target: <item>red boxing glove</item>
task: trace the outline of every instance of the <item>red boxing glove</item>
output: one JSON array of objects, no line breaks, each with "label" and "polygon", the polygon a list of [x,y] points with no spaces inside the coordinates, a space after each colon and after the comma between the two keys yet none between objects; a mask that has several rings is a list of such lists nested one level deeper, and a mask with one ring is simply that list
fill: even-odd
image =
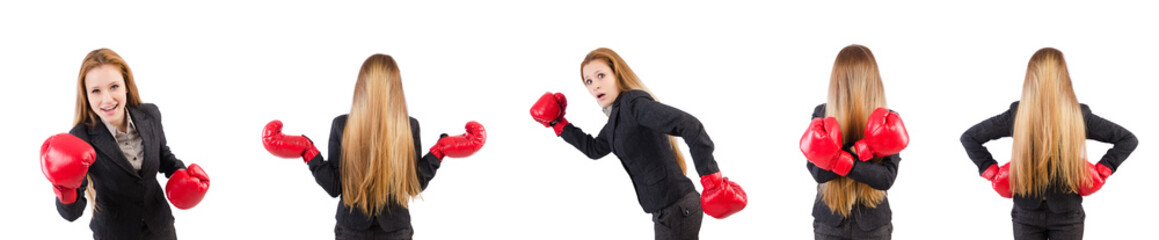
[{"label": "red boxing glove", "polygon": [[814,118],[809,127],[800,140],[800,149],[807,159],[821,169],[828,170],[842,176],[847,176],[853,165],[853,158],[849,153],[842,150],[842,140],[840,126],[836,119],[832,117],[826,118]]},{"label": "red boxing glove", "polygon": [[1088,166],[1089,176],[1091,181],[1090,185],[1080,187],[1078,193],[1079,195],[1084,196],[1088,196],[1098,191],[1105,184],[1105,180],[1111,175],[1113,171],[1108,167],[1102,164],[1093,164],[1088,162]]},{"label": "red boxing glove", "polygon": [[896,154],[903,150],[908,145],[909,139],[904,124],[899,116],[885,108],[877,108],[870,116],[866,126],[865,137],[855,143],[854,148],[858,156],[861,161],[866,161],[876,157],[883,157]]},{"label": "red boxing glove", "polygon": [[192,164],[186,169],[179,169],[170,177],[166,185],[166,196],[173,205],[179,209],[186,210],[194,207],[203,199],[209,187],[210,183],[209,178],[202,168],[196,164]]},{"label": "red boxing glove", "polygon": [[95,150],[86,142],[68,133],[61,133],[49,137],[42,145],[40,152],[42,171],[45,176],[53,185],[56,196],[62,204],[71,204],[75,202],[77,197],[76,192],[81,186],[86,176],[89,167],[95,162],[96,156]]},{"label": "red boxing glove", "polygon": [[282,134],[282,129],[283,125],[281,121],[277,120],[273,120],[266,125],[263,131],[262,141],[265,148],[272,154],[278,157],[289,158],[301,157],[306,162],[308,162],[320,153],[310,140],[304,136],[289,136]]},{"label": "red boxing glove", "polygon": [[530,113],[534,120],[542,124],[546,127],[552,127],[558,137],[562,133],[563,127],[567,125],[568,121],[564,117],[567,104],[566,97],[561,93],[553,93],[548,92],[541,96],[541,98],[534,104],[530,110]]},{"label": "red boxing glove", "polygon": [[487,136],[486,131],[480,123],[473,121],[466,123],[466,133],[458,136],[444,137],[440,138],[436,144],[430,148],[431,154],[442,160],[444,156],[456,158],[461,158],[469,156],[478,151],[485,143]]},{"label": "red boxing glove", "polygon": [[1009,162],[999,167],[995,164],[988,167],[987,170],[982,173],[981,177],[992,182],[993,189],[1001,196],[1005,198],[1012,198],[1012,192],[1010,188],[1009,177]]},{"label": "red boxing glove", "polygon": [[722,173],[718,172],[708,175],[702,176],[701,179],[703,190],[701,197],[701,203],[703,211],[708,215],[718,219],[722,219],[742,210],[747,206],[747,195],[741,187],[737,183],[729,181],[727,178],[722,178]]}]

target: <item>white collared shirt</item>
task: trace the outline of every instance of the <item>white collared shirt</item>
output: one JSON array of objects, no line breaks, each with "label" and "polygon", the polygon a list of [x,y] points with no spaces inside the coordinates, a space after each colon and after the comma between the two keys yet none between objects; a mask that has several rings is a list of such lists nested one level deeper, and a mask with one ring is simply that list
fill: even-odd
[{"label": "white collared shirt", "polygon": [[124,117],[128,125],[125,132],[121,132],[109,122],[102,121],[108,129],[116,141],[118,146],[122,152],[124,156],[135,170],[140,170],[143,160],[143,146],[142,141],[127,110]]}]

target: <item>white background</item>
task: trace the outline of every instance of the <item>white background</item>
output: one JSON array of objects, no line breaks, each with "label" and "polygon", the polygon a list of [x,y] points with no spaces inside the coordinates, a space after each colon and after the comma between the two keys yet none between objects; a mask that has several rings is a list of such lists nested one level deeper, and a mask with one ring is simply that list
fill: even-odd
[{"label": "white background", "polygon": [[[594,162],[529,118],[528,109],[544,91],[563,92],[571,99],[567,118],[588,132],[597,132],[607,120],[579,80],[579,63],[589,50],[607,46],[619,52],[661,101],[695,115],[703,122],[717,146],[715,156],[724,174],[745,187],[751,201],[745,210],[722,221],[705,216],[701,233],[703,239],[808,239],[813,235],[811,210],[816,190],[797,145],[814,106],[824,101],[833,58],[842,47],[855,43],[870,47],[878,59],[890,107],[903,115],[912,138],[890,194],[896,239],[1009,239],[1011,200],[996,196],[963,151],[957,137],[970,126],[1003,111],[1019,97],[1028,58],[1039,48],[1050,46],[1064,51],[1079,100],[1090,105],[1095,113],[1133,131],[1142,143],[1100,192],[1084,200],[1087,239],[1145,238],[1154,232],[1154,182],[1149,169],[1157,169],[1152,145],[1155,134],[1155,69],[1158,63],[1155,5],[1101,1],[1097,5],[988,2],[950,3],[903,2],[893,3],[632,3],[588,1],[573,4],[530,2],[335,3],[313,4],[271,2],[203,1],[193,4],[155,3],[33,3],[10,1],[0,5],[0,101],[4,107],[0,151],[8,153],[0,174],[0,233],[10,239],[77,239],[90,237],[90,211],[74,223],[63,220],[54,209],[52,189],[39,170],[38,149],[44,138],[72,127],[77,71],[86,52],[106,46],[120,53],[132,68],[143,100],[160,106],[170,147],[186,164],[199,163],[209,173],[213,185],[201,204],[190,210],[174,210],[178,235],[184,239],[331,239],[337,200],[322,192],[300,160],[274,158],[260,145],[260,130],[270,119],[283,119],[286,133],[309,135],[325,153],[331,118],[347,112],[360,62],[373,53],[391,53],[400,64],[411,115],[420,120],[425,149],[443,132],[459,134],[466,120],[484,123],[490,136],[485,147],[471,158],[446,160],[428,189],[410,206],[417,239],[651,239],[651,217],[640,209],[627,175],[613,154]],[[1001,163],[1009,156],[1009,138],[987,144]],[[1089,157],[1097,160],[1109,145],[1089,141]]]}]

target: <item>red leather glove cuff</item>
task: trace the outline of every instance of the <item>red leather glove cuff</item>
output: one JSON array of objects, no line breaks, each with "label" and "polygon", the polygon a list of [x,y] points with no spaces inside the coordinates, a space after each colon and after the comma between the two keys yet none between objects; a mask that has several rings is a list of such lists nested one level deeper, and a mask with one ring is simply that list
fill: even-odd
[{"label": "red leather glove cuff", "polygon": [[556,136],[560,136],[562,133],[564,126],[568,125],[569,123],[567,119],[563,117],[560,117],[560,118],[552,127],[554,131]]},{"label": "red leather glove cuff", "polygon": [[440,162],[441,162],[445,155],[443,154],[441,150],[437,148],[437,144],[436,146],[432,146],[429,150],[430,153],[434,156],[440,160]]},{"label": "red leather glove cuff", "polygon": [[1095,166],[1096,170],[1100,176],[1101,177],[1105,179],[1108,178],[1112,173],[1113,175],[1113,170],[1108,167],[1108,166],[1104,165],[1101,163],[1096,163]]},{"label": "red leather glove cuff", "polygon": [[307,163],[316,157],[316,156],[321,153],[311,144],[305,150],[302,156],[305,163],[306,162]]},{"label": "red leather glove cuff", "polygon": [[999,169],[997,164],[994,164],[990,166],[981,174],[981,177],[989,181],[992,181],[994,177],[997,173]]},{"label": "red leather glove cuff", "polygon": [[842,152],[834,158],[837,158],[832,171],[837,174],[841,176],[846,176],[851,170],[855,164],[853,158],[848,152]]},{"label": "red leather glove cuff", "polygon": [[856,153],[859,160],[862,161],[867,161],[873,158],[873,153],[870,149],[867,143],[863,140],[860,140],[855,143],[853,148]]},{"label": "red leather glove cuff", "polygon": [[709,189],[716,188],[718,184],[722,182],[722,173],[718,171],[718,172],[711,174],[702,176],[700,179],[703,188],[705,189]]}]

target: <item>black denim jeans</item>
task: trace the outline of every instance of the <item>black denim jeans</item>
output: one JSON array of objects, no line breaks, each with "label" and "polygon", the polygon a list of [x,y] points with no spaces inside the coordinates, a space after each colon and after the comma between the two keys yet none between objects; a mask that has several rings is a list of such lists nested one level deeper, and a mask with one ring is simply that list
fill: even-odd
[{"label": "black denim jeans", "polygon": [[1052,212],[1045,205],[1037,209],[1025,209],[1015,206],[1011,213],[1012,217],[1014,237],[1016,240],[1047,239],[1058,240],[1073,239],[1082,239],[1084,230],[1085,212],[1081,207],[1075,211],[1071,211],[1058,213]]},{"label": "black denim jeans", "polygon": [[813,222],[815,237],[816,240],[853,240],[857,239],[876,240],[887,240],[891,239],[893,228],[892,223],[887,224],[872,230],[866,231],[857,226],[857,222],[851,218],[845,218],[838,226],[834,227],[827,225],[816,220]]},{"label": "black denim jeans", "polygon": [[694,240],[698,239],[704,213],[700,204],[700,193],[692,192],[685,195],[675,203],[656,212],[652,212],[655,232],[655,239],[660,240]]}]

